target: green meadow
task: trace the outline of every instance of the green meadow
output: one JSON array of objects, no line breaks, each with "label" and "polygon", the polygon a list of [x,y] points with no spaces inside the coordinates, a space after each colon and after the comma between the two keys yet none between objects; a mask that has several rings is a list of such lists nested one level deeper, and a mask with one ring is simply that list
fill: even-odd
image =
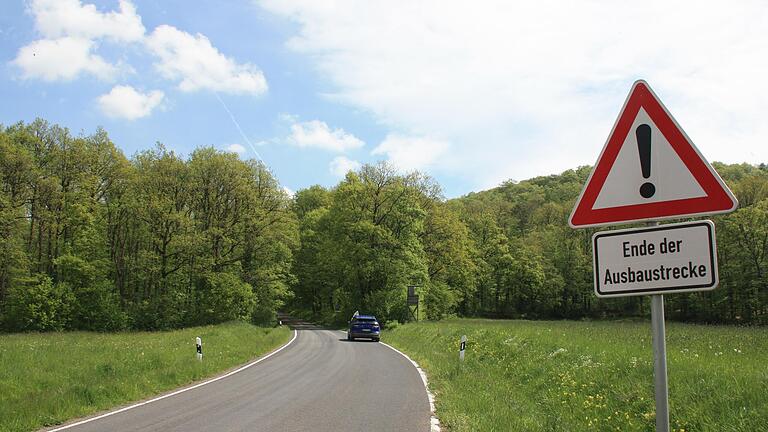
[{"label": "green meadow", "polygon": [[[288,341],[292,334],[288,328],[262,328],[239,322],[162,332],[92,333],[85,332],[0,335],[0,431],[26,431],[60,423],[132,401],[140,400],[217,374],[273,350]],[[202,363],[196,360],[194,338],[198,336],[202,337],[204,357]]]},{"label": "green meadow", "polygon": [[[653,380],[653,359],[650,322],[505,321],[458,319],[403,325],[386,332],[382,339],[408,354],[426,370],[435,397],[437,415],[449,431],[655,431],[655,414]],[[768,329],[669,323],[667,327],[667,348],[671,429],[675,431],[768,431]],[[464,333],[468,338],[464,363],[459,363],[459,339]]]}]

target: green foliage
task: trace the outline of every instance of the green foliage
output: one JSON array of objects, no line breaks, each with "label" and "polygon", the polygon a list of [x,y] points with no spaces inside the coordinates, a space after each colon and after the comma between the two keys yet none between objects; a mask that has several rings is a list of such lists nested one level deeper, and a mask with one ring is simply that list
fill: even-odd
[{"label": "green foliage", "polygon": [[[648,314],[647,300],[635,297],[599,301],[593,294],[591,236],[594,230],[572,230],[565,221],[591,169],[586,167],[519,182],[509,181],[496,188],[445,202],[437,182],[418,172],[402,174],[386,163],[364,166],[330,189],[315,185],[289,198],[265,164],[211,148],[197,148],[187,160],[159,144],[128,159],[115,147],[104,130],[75,137],[66,129],[40,119],[0,129],[0,306],[3,331],[39,329],[165,329],[238,318],[265,325],[274,322],[277,311],[287,305],[328,321],[346,321],[354,310],[377,314],[382,321],[407,321],[411,315],[405,303],[407,285],[419,285],[421,314],[433,320],[452,315],[518,318],[596,318]],[[741,201],[738,211],[716,218],[721,287],[713,291],[668,297],[667,316],[683,321],[768,324],[768,171],[765,166],[713,164]]]},{"label": "green foliage", "polygon": [[[477,287],[473,294],[459,303],[458,312],[466,316],[553,318],[570,318],[645,315],[649,313],[646,299],[635,297],[599,301],[593,294],[591,244],[592,229],[574,230],[567,226],[566,220],[591,168],[582,167],[558,175],[539,177],[521,182],[508,182],[497,188],[450,201],[448,205],[457,210],[469,230],[477,250],[473,260],[477,270],[475,280]],[[668,317],[680,320],[729,323],[768,323],[768,233],[765,228],[768,224],[768,177],[763,169],[748,164],[730,165],[714,164],[740,200],[740,208],[732,214],[715,217],[719,253],[720,287],[710,292],[669,296],[667,300]]]},{"label": "green foliage", "polygon": [[248,320],[253,312],[255,301],[255,297],[251,286],[241,280],[235,275],[228,273],[210,273],[203,276],[202,285],[197,302],[199,309],[197,313],[197,318],[201,324],[213,323],[234,320]]},{"label": "green foliage", "polygon": [[5,325],[11,328],[16,328],[23,331],[59,331],[69,328],[72,307],[75,299],[71,292],[66,284],[54,284],[48,276],[41,275],[36,278],[29,280],[26,284],[13,286],[6,302],[5,313]]},{"label": "green foliage", "polygon": [[[418,173],[403,175],[382,164],[351,173],[335,188],[327,190],[317,186],[297,192],[293,210],[299,220],[300,247],[295,256],[293,270],[296,276],[294,307],[309,309],[317,316],[346,316],[356,309],[379,314],[386,320],[407,320],[410,315],[402,302],[407,285],[421,285],[422,313],[431,320],[450,315],[526,318],[577,318],[648,315],[647,299],[634,297],[599,301],[593,294],[591,243],[592,229],[574,230],[565,223],[590,170],[590,166],[520,182],[507,182],[497,188],[444,202],[436,184]],[[670,296],[666,302],[669,318],[705,322],[768,323],[768,175],[763,168],[747,165],[714,164],[740,199],[741,208],[731,214],[714,218],[717,226],[721,287],[711,292]]]},{"label": "green foliage", "polygon": [[70,327],[83,330],[102,331],[116,331],[127,327],[128,316],[120,309],[119,298],[112,283],[108,280],[98,275],[95,266],[76,256],[64,255],[55,260],[59,278],[59,284],[64,292],[71,292],[73,300],[70,312]]},{"label": "green foliage", "polygon": [[349,318],[355,310],[376,315],[383,322],[408,319],[409,314],[405,302],[405,287],[412,284],[420,285],[428,280],[428,266],[422,241],[428,204],[431,205],[434,183],[419,174],[400,175],[390,165],[366,165],[357,172],[352,172],[332,191],[326,192],[316,188],[298,192],[295,210],[300,218],[299,228],[302,244],[294,264],[294,270],[298,276],[295,304],[309,308],[320,317],[331,310]]},{"label": "green foliage", "polygon": [[[274,321],[275,313],[291,296],[290,286],[296,281],[290,268],[299,239],[290,201],[270,171],[260,162],[239,160],[237,155],[206,148],[197,149],[187,161],[160,144],[127,160],[100,128],[92,135],[72,137],[68,130],[38,119],[29,124],[19,123],[0,131],[0,307],[10,315],[0,318],[4,330],[63,329],[112,330],[127,328],[162,329],[237,319],[266,323]],[[28,283],[29,275],[44,275],[40,282]]]},{"label": "green foliage", "polygon": [[432,282],[429,286],[424,297],[424,303],[426,311],[426,318],[432,320],[439,320],[449,315],[455,310],[456,304],[456,296],[453,290],[447,284],[440,282]]}]

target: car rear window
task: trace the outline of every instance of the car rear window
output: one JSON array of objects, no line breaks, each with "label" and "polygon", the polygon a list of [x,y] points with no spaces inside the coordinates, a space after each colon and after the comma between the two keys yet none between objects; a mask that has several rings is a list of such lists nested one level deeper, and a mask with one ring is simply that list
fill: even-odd
[{"label": "car rear window", "polygon": [[371,323],[376,322],[376,320],[371,318],[359,318],[355,319],[356,322],[365,323]]}]

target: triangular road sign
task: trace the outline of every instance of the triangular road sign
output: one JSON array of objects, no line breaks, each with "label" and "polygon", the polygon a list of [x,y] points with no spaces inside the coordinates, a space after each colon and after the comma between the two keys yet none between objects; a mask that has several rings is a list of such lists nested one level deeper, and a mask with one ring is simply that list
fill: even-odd
[{"label": "triangular road sign", "polygon": [[593,170],[569,218],[569,225],[575,228],[702,215],[734,211],[739,203],[716,172],[701,154],[650,88],[646,82],[640,80],[635,82]]}]

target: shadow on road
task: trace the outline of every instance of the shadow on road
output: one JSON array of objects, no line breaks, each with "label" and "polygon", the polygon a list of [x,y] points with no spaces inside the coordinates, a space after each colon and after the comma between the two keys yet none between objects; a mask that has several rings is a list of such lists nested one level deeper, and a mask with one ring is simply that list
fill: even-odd
[{"label": "shadow on road", "polygon": [[283,321],[283,324],[289,326],[289,328],[297,330],[328,330],[327,328],[311,323],[300,321]]},{"label": "shadow on road", "polygon": [[328,328],[312,323],[308,322],[285,315],[278,314],[278,318],[282,323],[282,324],[287,326],[291,329],[298,330],[307,330],[311,331],[320,330],[329,330]]},{"label": "shadow on road", "polygon": [[356,339],[353,341],[349,340],[345,338],[340,338],[339,341],[346,342],[354,343],[359,342],[375,342],[374,340],[368,339]]}]

